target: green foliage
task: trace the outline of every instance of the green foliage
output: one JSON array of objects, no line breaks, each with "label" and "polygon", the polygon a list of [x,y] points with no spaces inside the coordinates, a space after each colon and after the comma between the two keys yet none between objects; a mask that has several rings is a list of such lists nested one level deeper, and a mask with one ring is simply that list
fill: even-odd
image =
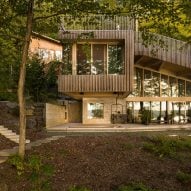
[{"label": "green foliage", "polygon": [[44,164],[42,160],[39,156],[34,155],[30,156],[24,160],[18,155],[13,155],[9,157],[8,162],[10,164],[15,167],[18,175],[21,176],[21,175],[28,178],[30,180],[31,184],[31,191],[47,191],[51,190],[51,183],[50,185],[51,178],[54,172],[53,166],[48,164]]},{"label": "green foliage", "polygon": [[56,61],[48,64],[46,64],[40,59],[36,56],[35,56],[31,59],[30,59],[27,65],[26,72],[26,92],[31,99],[36,102],[43,102],[47,100],[49,95],[54,98],[56,98],[55,97],[57,93],[57,83],[56,85],[57,78],[56,73],[58,69],[58,67],[60,63]]},{"label": "green foliage", "polygon": [[176,157],[178,151],[186,151],[186,150],[190,151],[191,149],[191,141],[189,138],[185,139],[173,138],[162,136],[156,136],[158,137],[153,137],[149,139],[149,142],[144,143],[143,148],[143,149],[155,154],[156,155],[160,157]]},{"label": "green foliage", "polygon": [[32,191],[46,191],[51,190],[50,183],[50,179],[54,172],[53,168],[52,166],[47,164],[43,164],[42,160],[37,156],[34,155],[30,157],[27,162],[26,165],[28,168],[27,170],[29,175],[29,179],[32,183],[32,187],[33,187]]},{"label": "green foliage", "polygon": [[191,174],[190,173],[186,173],[181,171],[178,171],[176,174],[176,176],[177,180],[184,184],[191,182]]},{"label": "green foliage", "polygon": [[121,146],[123,150],[132,150],[134,147],[134,145],[130,143],[124,143],[119,145]]},{"label": "green foliage", "polygon": [[11,155],[8,160],[8,163],[12,165],[12,166],[16,168],[17,173],[19,176],[23,174],[25,169],[25,165],[23,159],[17,154],[15,155]]},{"label": "green foliage", "polygon": [[43,100],[43,96],[45,91],[46,86],[46,82],[44,68],[44,63],[37,57],[33,57],[28,63],[26,67],[26,83],[25,88],[26,86],[26,93],[27,91],[29,95],[32,96],[32,99],[37,102]]},{"label": "green foliage", "polygon": [[117,191],[157,191],[152,189],[151,189],[144,185],[145,184],[139,183],[137,184],[131,184],[127,186],[123,186],[118,189]]},{"label": "green foliage", "polygon": [[144,109],[143,109],[141,113],[142,115],[141,114],[141,119],[142,123],[146,125],[150,123],[151,121],[151,114],[150,110]]},{"label": "green foliage", "polygon": [[0,92],[0,101],[16,101],[17,99],[17,94],[12,92]]},{"label": "green foliage", "polygon": [[90,191],[90,190],[84,187],[73,186],[75,187],[71,187],[68,191]]}]

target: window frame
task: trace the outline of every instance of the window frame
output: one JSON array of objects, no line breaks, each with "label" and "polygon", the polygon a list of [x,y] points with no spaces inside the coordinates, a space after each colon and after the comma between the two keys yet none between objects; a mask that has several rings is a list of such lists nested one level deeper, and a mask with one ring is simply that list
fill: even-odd
[{"label": "window frame", "polygon": [[[117,75],[124,75],[125,73],[125,60],[124,43],[121,41],[101,41],[103,42],[97,41],[87,42],[83,41],[85,42],[78,42],[73,45],[72,52],[73,52],[72,57],[72,64],[75,69],[73,72],[73,74],[79,75]],[[122,63],[121,61],[122,68],[123,68],[121,73],[110,74],[109,71],[109,65],[108,60],[109,62],[108,55],[108,47],[111,45],[120,45],[122,48]],[[89,45],[91,46],[91,50],[90,69],[90,74],[79,74],[78,71],[78,52],[77,54],[78,49],[77,45],[82,45],[85,44]],[[100,74],[93,74],[92,71],[92,67],[94,63],[93,58],[93,45],[107,45],[104,48],[104,56],[103,63],[104,61],[103,72]]]}]

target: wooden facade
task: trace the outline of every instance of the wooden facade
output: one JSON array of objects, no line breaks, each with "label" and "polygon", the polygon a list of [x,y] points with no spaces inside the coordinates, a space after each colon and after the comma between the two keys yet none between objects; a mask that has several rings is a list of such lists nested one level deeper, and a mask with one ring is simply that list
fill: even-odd
[{"label": "wooden facade", "polygon": [[101,17],[97,17],[93,20],[99,23],[92,23],[91,18],[87,18],[81,19],[82,24],[76,24],[75,21],[70,18],[65,18],[73,21],[73,24],[69,26],[66,26],[68,30],[66,32],[65,30],[60,32],[60,38],[65,42],[76,43],[79,41],[88,41],[86,42],[97,41],[101,42],[108,41],[124,41],[124,54],[125,69],[124,74],[119,74],[83,75],[78,75],[74,73],[67,75],[62,75],[58,76],[58,91],[65,93],[95,93],[100,92],[105,93],[109,92],[114,93],[123,93],[127,96],[129,92],[132,92],[133,88],[133,82],[134,60],[135,56],[139,55],[141,56],[145,56],[163,61],[166,63],[172,63],[176,65],[184,68],[184,70],[188,68],[191,69],[191,45],[189,45],[184,42],[160,35],[154,34],[150,34],[151,43],[146,45],[142,37],[142,33],[134,31],[134,22],[126,17],[117,17],[109,18]]},{"label": "wooden facade", "polygon": [[183,67],[190,68],[191,68],[191,45],[185,42],[168,37],[156,34],[149,34],[151,35],[151,39],[150,44],[146,46],[144,45],[141,32],[137,32],[136,34],[135,32],[135,51],[134,55],[142,55],[161,60],[167,62],[175,64]]},{"label": "wooden facade", "polygon": [[[124,41],[124,60],[125,64],[124,68],[125,70],[124,75],[120,74],[116,75],[112,74],[102,75],[60,75],[58,78],[58,88],[59,92],[128,92],[132,91],[133,68],[134,62],[134,34],[133,30],[108,30],[104,31],[100,30],[92,31],[83,31],[77,30],[70,33],[63,34],[62,39],[65,39],[73,41],[78,40],[78,36],[82,34],[86,34],[91,33],[93,34],[93,38],[88,39],[88,41],[95,40],[103,41],[108,40],[106,41],[113,40]],[[80,40],[86,39],[86,36],[82,36]]]}]

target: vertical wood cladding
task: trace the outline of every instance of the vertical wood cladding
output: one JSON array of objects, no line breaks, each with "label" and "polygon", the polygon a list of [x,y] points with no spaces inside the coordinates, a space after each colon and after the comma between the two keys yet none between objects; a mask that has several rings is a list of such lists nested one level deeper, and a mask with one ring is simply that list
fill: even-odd
[{"label": "vertical wood cladding", "polygon": [[[133,73],[134,61],[134,30],[109,30],[101,31],[103,30],[89,31],[82,31],[76,30],[78,31],[72,31],[66,34],[63,34],[61,38],[64,39],[77,41],[79,36],[81,36],[80,40],[94,41],[99,40],[103,41],[105,40],[109,41],[116,40],[124,40],[124,54],[125,67],[124,65],[125,70],[124,75],[114,75],[110,74],[104,75],[60,75],[58,78],[58,88],[59,92],[128,92],[132,90]],[[92,33],[93,37],[87,39],[81,35],[85,33]]]}]

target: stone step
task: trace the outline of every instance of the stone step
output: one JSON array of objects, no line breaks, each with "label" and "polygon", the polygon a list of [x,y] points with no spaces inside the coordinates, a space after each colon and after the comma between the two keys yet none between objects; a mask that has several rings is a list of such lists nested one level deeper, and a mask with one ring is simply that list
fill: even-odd
[{"label": "stone step", "polygon": [[7,132],[11,131],[6,128],[0,128],[0,132],[6,132],[9,131]]},{"label": "stone step", "polygon": [[8,158],[7,156],[3,156],[1,157],[0,155],[0,164],[5,162]]},{"label": "stone step", "polygon": [[14,135],[18,135],[16,133],[9,131],[3,131],[5,132],[0,132],[0,133],[5,136]]},{"label": "stone step", "polygon": [[[8,129],[1,125],[0,126],[0,134],[1,134],[7,138],[14,142],[19,143],[19,135],[18,135],[14,132],[13,131]],[[30,143],[30,139],[29,141],[27,138],[26,143]]]},{"label": "stone step", "polygon": [[17,153],[18,151],[18,149],[13,149],[15,148],[11,149],[7,149],[0,151],[0,156],[3,157],[9,157],[9,156]]},{"label": "stone step", "polygon": [[[19,144],[19,138],[9,138],[10,140],[14,142]],[[27,144],[30,143],[30,140],[26,139],[25,143]]]}]

